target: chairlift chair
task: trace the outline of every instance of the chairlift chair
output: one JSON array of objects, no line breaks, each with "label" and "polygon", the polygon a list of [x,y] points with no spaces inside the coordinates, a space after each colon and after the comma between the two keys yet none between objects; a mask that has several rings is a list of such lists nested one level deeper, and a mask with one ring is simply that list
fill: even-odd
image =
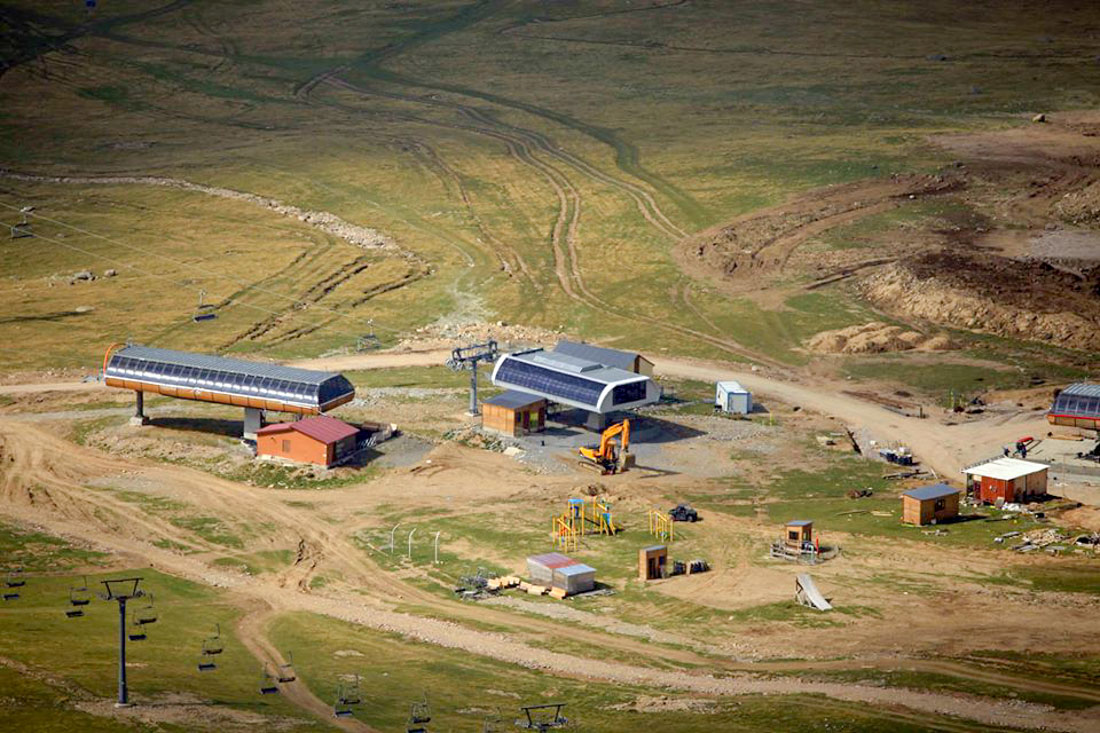
[{"label": "chairlift chair", "polygon": [[279,694],[279,687],[275,684],[274,677],[268,672],[268,664],[264,663],[262,667],[261,678],[261,683],[259,689],[260,694],[262,695]]},{"label": "chairlift chair", "polygon": [[411,707],[409,721],[409,726],[406,733],[427,733],[427,728],[423,726],[431,721],[431,714],[430,707],[426,693],[424,693],[423,700],[415,703]]},{"label": "chairlift chair", "polygon": [[354,716],[353,706],[361,704],[361,696],[359,684],[359,677],[356,673],[353,683],[341,682],[333,713],[335,718],[345,718]]},{"label": "chairlift chair", "polygon": [[134,615],[134,624],[138,626],[155,623],[157,620],[157,614],[154,608],[153,601],[153,596],[151,592],[146,595],[147,600],[143,606],[135,610]]},{"label": "chairlift chair", "polygon": [[144,627],[139,618],[139,613],[136,608],[131,615],[131,629],[128,633],[128,639],[133,642],[146,640],[147,636]]},{"label": "chairlift chair", "polygon": [[294,672],[293,657],[292,652],[288,652],[288,662],[279,665],[277,670],[279,670],[277,679],[279,683],[283,684],[296,681],[296,673]]},{"label": "chairlift chair", "polygon": [[216,305],[204,303],[204,298],[206,294],[206,290],[200,290],[197,307],[191,319],[195,322],[201,322],[216,319],[217,315],[214,311]]},{"label": "chairlift chair", "polygon": [[75,618],[84,616],[83,606],[87,606],[90,602],[91,598],[91,593],[87,587],[86,576],[81,586],[70,586],[69,604],[73,607],[65,611],[68,618]]},{"label": "chairlift chair", "polygon": [[214,635],[205,638],[202,643],[201,654],[204,656],[211,656],[223,653],[223,645],[220,636],[220,622],[216,626],[216,630]]},{"label": "chairlift chair", "polygon": [[[5,588],[12,589],[24,587],[26,580],[21,576],[22,570],[11,570],[5,581]],[[18,600],[20,597],[20,592],[13,590],[9,590],[2,593],[3,601],[9,601]]]}]

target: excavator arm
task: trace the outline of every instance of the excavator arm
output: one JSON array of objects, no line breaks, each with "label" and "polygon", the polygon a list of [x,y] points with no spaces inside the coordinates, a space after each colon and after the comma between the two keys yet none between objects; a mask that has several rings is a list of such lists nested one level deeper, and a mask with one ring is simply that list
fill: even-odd
[{"label": "excavator arm", "polygon": [[626,452],[629,446],[630,420],[625,420],[622,422],[611,426],[602,432],[599,445],[590,447],[579,447],[579,453],[586,458],[606,468],[613,466],[617,458],[614,440],[618,439],[619,451]]}]

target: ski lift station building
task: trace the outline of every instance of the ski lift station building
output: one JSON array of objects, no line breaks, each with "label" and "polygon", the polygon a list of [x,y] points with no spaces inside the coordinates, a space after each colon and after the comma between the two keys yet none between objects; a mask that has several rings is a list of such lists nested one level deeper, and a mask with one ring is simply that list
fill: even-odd
[{"label": "ski lift station building", "polygon": [[133,390],[138,401],[134,420],[144,423],[143,396],[146,392],[184,399],[238,406],[245,410],[244,436],[252,438],[261,427],[262,410],[309,415],[321,414],[353,399],[355,394],[354,386],[343,376],[337,373],[316,371],[215,356],[134,345],[126,345],[105,355],[103,373],[105,384],[110,387]]},{"label": "ski lift station building", "polygon": [[491,379],[495,386],[540,397],[552,402],[586,411],[598,419],[589,421],[602,424],[602,417],[614,411],[628,410],[657,402],[661,394],[660,388],[649,376],[606,365],[600,362],[573,356],[561,352],[537,349],[528,351],[502,355],[495,364]]}]

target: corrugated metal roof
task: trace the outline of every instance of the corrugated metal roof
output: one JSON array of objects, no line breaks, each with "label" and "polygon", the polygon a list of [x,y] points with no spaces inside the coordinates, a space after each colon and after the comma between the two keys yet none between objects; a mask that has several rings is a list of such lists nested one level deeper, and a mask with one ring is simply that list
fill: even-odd
[{"label": "corrugated metal roof", "polygon": [[294,422],[273,424],[264,427],[257,431],[258,435],[284,432],[288,430],[294,430],[326,444],[332,444],[351,436],[358,434],[359,429],[333,417],[322,415],[318,415]]},{"label": "corrugated metal roof", "polygon": [[743,394],[749,394],[749,391],[742,386],[739,382],[731,380],[717,382],[717,386],[728,393]]},{"label": "corrugated metal roof", "polygon": [[1050,468],[1045,464],[1006,457],[1002,457],[995,460],[965,469],[962,473],[1002,480],[1011,480]]},{"label": "corrugated metal roof", "polygon": [[553,352],[601,364],[605,366],[618,368],[627,371],[633,371],[638,353],[624,351],[591,345],[591,344],[562,340],[554,347]]},{"label": "corrugated metal roof", "polygon": [[923,501],[937,499],[960,493],[960,489],[953,488],[943,483],[921,487],[903,492],[903,495]]},{"label": "corrugated metal roof", "polygon": [[1094,397],[1100,397],[1100,384],[1086,383],[1074,383],[1062,390],[1060,394]]},{"label": "corrugated metal roof", "polygon": [[805,526],[812,525],[812,520],[791,520],[786,523],[786,526]]},{"label": "corrugated metal roof", "polygon": [[333,372],[324,372],[217,356],[135,345],[130,345],[117,350],[114,355],[163,363],[244,374],[318,385],[331,378],[339,375]]},{"label": "corrugated metal roof", "polygon": [[517,409],[544,401],[542,397],[528,393],[521,392],[514,390],[508,390],[491,398],[485,400],[483,404],[492,405],[510,409]]},{"label": "corrugated metal roof", "polygon": [[325,415],[319,415],[300,420],[291,424],[293,429],[317,440],[330,444],[358,434],[358,429],[338,419]]},{"label": "corrugated metal roof", "polygon": [[590,566],[582,563],[576,563],[556,568],[556,571],[562,575],[567,577],[575,575],[588,574],[595,574],[596,570]]},{"label": "corrugated metal roof", "polygon": [[547,553],[528,557],[528,561],[549,568],[556,569],[573,565],[578,564],[577,561],[559,553]]},{"label": "corrugated metal roof", "polygon": [[641,549],[646,552],[652,552],[662,550],[666,550],[668,545],[654,545],[652,546],[645,547]]}]

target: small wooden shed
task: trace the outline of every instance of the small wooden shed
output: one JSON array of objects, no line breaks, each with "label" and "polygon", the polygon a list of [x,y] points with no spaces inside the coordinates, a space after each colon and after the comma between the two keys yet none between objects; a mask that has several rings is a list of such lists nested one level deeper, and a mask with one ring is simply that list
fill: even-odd
[{"label": "small wooden shed", "polygon": [[513,390],[508,390],[482,402],[482,429],[499,432],[514,437],[518,437],[534,432],[539,432],[545,429],[547,410],[547,401],[539,396]]},{"label": "small wooden shed", "polygon": [[961,490],[939,483],[902,492],[902,522],[919,526],[947,521],[958,517]]},{"label": "small wooden shed", "polygon": [[664,578],[667,572],[668,550],[666,545],[656,545],[640,548],[638,561],[639,579],[645,581]]},{"label": "small wooden shed", "polygon": [[257,456],[331,467],[345,460],[355,453],[359,429],[344,422],[326,415],[318,415],[293,422],[268,425],[258,430],[256,444]]},{"label": "small wooden shed", "polygon": [[813,524],[812,520],[792,520],[786,523],[786,527],[785,542],[787,546],[801,549],[805,543],[813,543]]}]

